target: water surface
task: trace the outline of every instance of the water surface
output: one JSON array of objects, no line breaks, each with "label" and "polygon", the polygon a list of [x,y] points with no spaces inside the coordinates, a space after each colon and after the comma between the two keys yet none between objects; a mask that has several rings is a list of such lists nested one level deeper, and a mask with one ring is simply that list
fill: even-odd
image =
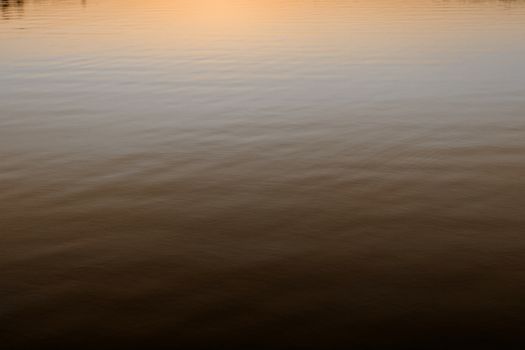
[{"label": "water surface", "polygon": [[521,343],[525,309],[523,294],[525,286],[525,1],[338,0],[51,0],[29,1],[0,0],[0,340],[7,348],[96,346],[247,347],[419,347]]}]

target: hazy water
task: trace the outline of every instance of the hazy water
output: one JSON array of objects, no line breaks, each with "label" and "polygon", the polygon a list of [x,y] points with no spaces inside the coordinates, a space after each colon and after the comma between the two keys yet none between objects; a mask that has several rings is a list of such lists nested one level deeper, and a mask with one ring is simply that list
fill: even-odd
[{"label": "hazy water", "polygon": [[260,347],[344,345],[392,346],[521,342],[525,309],[525,1],[334,0],[150,0],[23,1],[1,0],[0,25],[0,341],[8,350],[20,345],[50,346],[169,344],[173,346]]}]

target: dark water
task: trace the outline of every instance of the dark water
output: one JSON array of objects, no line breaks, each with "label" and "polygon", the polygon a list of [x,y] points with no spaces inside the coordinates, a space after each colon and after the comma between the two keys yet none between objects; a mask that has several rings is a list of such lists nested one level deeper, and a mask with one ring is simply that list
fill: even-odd
[{"label": "dark water", "polygon": [[525,1],[337,0],[174,0],[0,1],[0,348],[8,350],[26,346],[30,348],[128,347],[301,348],[452,348],[469,346],[502,348],[525,343]]}]

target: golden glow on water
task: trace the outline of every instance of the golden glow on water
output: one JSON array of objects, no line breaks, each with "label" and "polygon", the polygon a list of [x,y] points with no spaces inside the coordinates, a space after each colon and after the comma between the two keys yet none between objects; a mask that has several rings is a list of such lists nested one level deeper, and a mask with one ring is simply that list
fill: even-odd
[{"label": "golden glow on water", "polygon": [[[259,49],[261,55],[273,47],[267,42],[275,41],[289,43],[293,46],[302,45],[343,45],[348,51],[355,45],[358,49],[366,45],[388,50],[411,48],[417,45],[428,46],[429,42],[463,45],[466,43],[483,46],[488,35],[513,42],[500,36],[502,31],[522,29],[521,17],[515,15],[524,12],[520,2],[462,2],[403,0],[337,1],[311,1],[183,0],[127,1],[123,0],[115,0],[104,2],[87,2],[81,7],[78,1],[42,2],[25,2],[22,10],[9,12],[3,16],[13,20],[3,22],[0,37],[9,50],[5,50],[6,55],[54,55],[53,49],[63,49],[64,38],[82,38],[94,40],[73,40],[68,45],[78,45],[77,49],[103,51],[116,45],[128,46],[132,45],[155,49],[160,47],[178,49],[206,48],[234,46],[240,49]],[[24,40],[22,45],[16,29],[24,30]]]}]

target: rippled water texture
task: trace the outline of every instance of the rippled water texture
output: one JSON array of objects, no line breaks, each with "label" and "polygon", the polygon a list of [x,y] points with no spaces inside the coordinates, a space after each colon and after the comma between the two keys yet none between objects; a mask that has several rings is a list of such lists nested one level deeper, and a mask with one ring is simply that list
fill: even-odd
[{"label": "rippled water texture", "polygon": [[0,0],[0,347],[10,350],[18,347],[147,346],[238,348],[325,347],[385,348],[417,346],[421,349],[437,346],[525,344],[525,95],[525,1],[355,0],[48,0],[32,1]]}]

